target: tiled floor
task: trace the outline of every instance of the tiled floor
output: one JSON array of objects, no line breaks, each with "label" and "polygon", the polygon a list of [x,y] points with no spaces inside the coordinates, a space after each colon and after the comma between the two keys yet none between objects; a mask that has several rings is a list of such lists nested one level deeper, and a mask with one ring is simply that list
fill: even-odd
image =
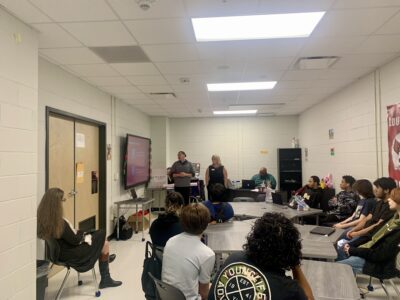
[{"label": "tiled floor", "polygon": [[[123,281],[123,286],[116,288],[112,288],[101,290],[101,295],[100,299],[115,300],[123,299],[140,300],[144,299],[143,293],[141,287],[141,280],[142,266],[144,254],[145,242],[141,242],[141,235],[134,235],[132,239],[128,241],[111,241],[111,252],[117,254],[117,258],[110,266],[111,274],[114,279]],[[77,286],[77,276],[76,272],[72,271],[70,277],[67,283],[61,298],[64,299],[79,300],[94,299],[94,289],[92,283],[92,277],[91,272],[85,273],[81,277],[85,283],[81,286]],[[49,285],[46,291],[46,300],[53,300],[65,274],[65,269],[49,280]],[[374,282],[375,291],[367,295],[366,299],[376,300],[388,299],[380,287],[378,282]],[[368,278],[362,277],[358,279],[358,285],[365,288],[368,283]],[[389,286],[389,292],[393,295],[393,299],[398,299],[393,289]],[[100,280],[97,266],[96,268],[98,280]],[[145,236],[148,240],[148,235]],[[399,281],[398,286],[400,287]]]}]

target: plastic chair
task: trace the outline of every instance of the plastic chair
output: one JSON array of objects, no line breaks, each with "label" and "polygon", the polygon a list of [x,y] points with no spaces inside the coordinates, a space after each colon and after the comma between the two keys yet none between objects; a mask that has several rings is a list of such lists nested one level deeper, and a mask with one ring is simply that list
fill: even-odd
[{"label": "plastic chair", "polygon": [[161,300],[184,300],[186,299],[183,293],[177,288],[162,281],[157,279],[150,273],[148,273],[154,282],[156,287],[158,299]]},{"label": "plastic chair", "polygon": [[70,269],[72,268],[78,272],[78,286],[82,285],[82,280],[80,280],[80,273],[83,273],[92,270],[93,281],[95,289],[95,297],[100,297],[101,293],[98,286],[95,269],[94,268],[95,261],[91,264],[76,265],[69,262],[63,262],[59,260],[60,248],[58,242],[54,239],[50,239],[45,241],[46,247],[46,252],[49,259],[54,265],[58,265],[67,268],[67,272],[65,276],[58,292],[55,299],[58,300],[60,299],[62,293],[68,278],[70,274]]}]

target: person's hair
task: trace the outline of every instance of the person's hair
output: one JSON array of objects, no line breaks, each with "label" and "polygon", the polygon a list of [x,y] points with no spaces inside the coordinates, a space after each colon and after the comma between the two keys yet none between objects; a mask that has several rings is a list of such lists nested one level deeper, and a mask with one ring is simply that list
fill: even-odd
[{"label": "person's hair", "polygon": [[301,249],[300,233],[291,221],[282,214],[276,213],[265,213],[262,217],[255,222],[253,227],[247,238],[247,242],[243,247],[249,259],[258,267],[264,270],[274,270],[289,269],[300,264],[300,260],[302,256]]},{"label": "person's hair", "polygon": [[395,202],[398,204],[400,204],[400,188],[396,188],[392,189],[392,190],[390,194],[390,198]]},{"label": "person's hair", "polygon": [[47,190],[42,199],[37,210],[37,236],[42,239],[46,240],[51,239],[59,239],[62,234],[64,229],[63,210],[63,203],[64,193],[62,189],[56,188],[52,188]]},{"label": "person's hair", "polygon": [[314,176],[309,177],[312,178],[314,182],[316,182],[319,186],[320,182],[320,178],[318,176],[312,175]]},{"label": "person's hair", "polygon": [[185,152],[181,150],[181,151],[178,152],[178,156],[180,154],[183,154],[186,158],[186,153]]},{"label": "person's hair", "polygon": [[193,203],[184,207],[181,212],[180,219],[181,225],[184,232],[195,235],[199,235],[204,232],[208,225],[211,219],[209,211],[207,207],[202,204],[197,203]]},{"label": "person's hair", "polygon": [[219,155],[214,154],[213,156],[212,154],[211,160],[215,160],[213,159],[217,160],[218,164],[221,165],[221,160]]},{"label": "person's hair", "polygon": [[350,185],[351,188],[354,184],[356,180],[355,179],[355,178],[349,175],[346,175],[342,176],[342,178],[346,183]]},{"label": "person's hair", "polygon": [[385,192],[385,190],[389,190],[389,194],[395,187],[396,189],[397,185],[395,181],[390,177],[382,177],[375,180],[373,184],[377,187],[379,187],[383,189]]},{"label": "person's hair", "polygon": [[224,185],[218,183],[214,185],[213,185],[210,192],[211,199],[211,202],[222,202],[223,200],[226,189],[225,189]]},{"label": "person's hair", "polygon": [[365,179],[360,179],[355,182],[353,186],[353,190],[366,199],[370,198],[374,198],[373,187],[370,181]]},{"label": "person's hair", "polygon": [[174,213],[177,215],[179,215],[184,202],[183,196],[178,192],[170,191],[172,192],[168,192],[165,201],[165,205],[166,213]]}]

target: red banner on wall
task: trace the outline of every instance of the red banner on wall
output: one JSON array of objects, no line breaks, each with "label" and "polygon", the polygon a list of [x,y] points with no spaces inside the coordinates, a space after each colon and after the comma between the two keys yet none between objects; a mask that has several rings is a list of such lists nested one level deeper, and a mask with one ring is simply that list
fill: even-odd
[{"label": "red banner on wall", "polygon": [[388,160],[389,176],[398,181],[400,181],[400,104],[396,104],[387,107],[388,132],[388,144],[389,162]]}]

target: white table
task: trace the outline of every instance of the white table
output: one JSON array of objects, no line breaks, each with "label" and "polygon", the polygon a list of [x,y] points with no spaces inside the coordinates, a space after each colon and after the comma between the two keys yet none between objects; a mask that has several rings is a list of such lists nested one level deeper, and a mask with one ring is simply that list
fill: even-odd
[{"label": "white table", "polygon": [[312,289],[315,299],[320,300],[357,300],[361,298],[359,290],[357,286],[355,277],[350,266],[337,263],[316,261],[306,260],[302,260],[302,269]]},{"label": "white table", "polygon": [[323,210],[310,208],[308,211],[299,211],[295,209],[290,208],[286,206],[272,203],[260,202],[231,202],[232,207],[233,207],[235,215],[243,215],[256,217],[260,217],[266,212],[282,213],[284,215],[288,218],[296,222],[299,218],[307,216],[316,216],[317,224],[319,223],[319,216]]},{"label": "white table", "polygon": [[[139,208],[140,207],[143,213],[142,214],[142,241],[145,241],[144,234],[144,214],[145,210],[149,209],[149,222],[151,225],[151,208],[153,201],[154,203],[154,198],[149,199],[147,198],[138,198],[136,199],[131,199],[114,202],[114,205],[118,206],[117,207],[117,216],[116,220],[117,228],[117,240],[119,240],[119,218],[121,214],[120,213],[121,208],[126,209],[132,208],[136,208],[136,215],[137,217],[138,216]],[[138,230],[138,219],[136,216],[136,226],[136,230]],[[135,232],[138,233],[138,231]]]}]

